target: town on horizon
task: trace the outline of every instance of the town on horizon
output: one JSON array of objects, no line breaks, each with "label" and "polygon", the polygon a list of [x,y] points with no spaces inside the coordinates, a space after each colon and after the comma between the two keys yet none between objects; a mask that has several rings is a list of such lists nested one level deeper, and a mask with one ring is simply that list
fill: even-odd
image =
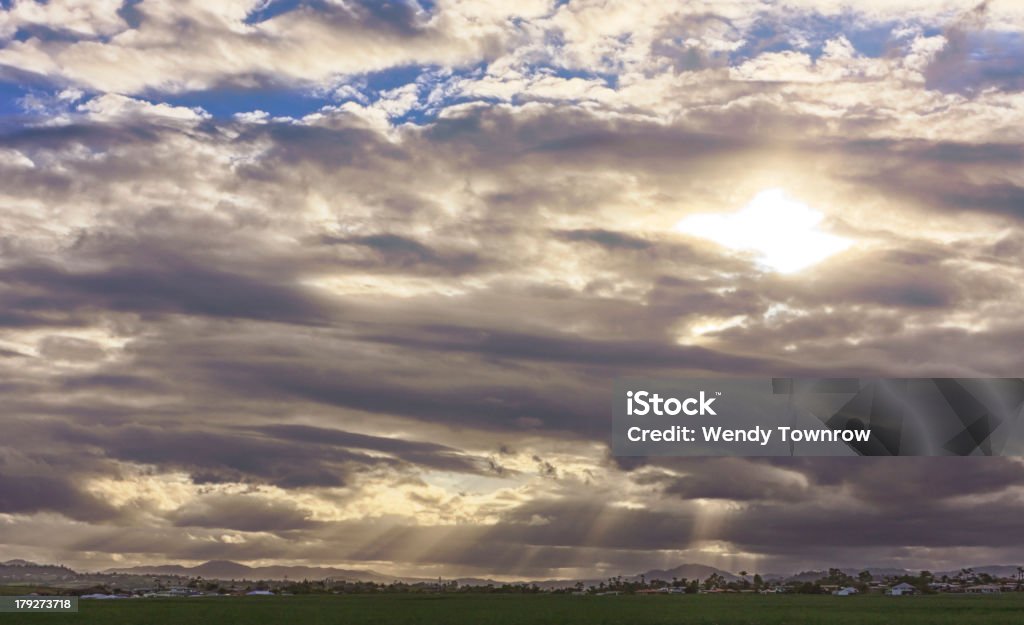
[{"label": "town on horizon", "polygon": [[122,567],[93,572],[79,572],[62,565],[40,564],[22,560],[0,561],[0,585],[28,587],[83,595],[99,589],[111,590],[111,594],[171,596],[190,596],[204,593],[225,594],[248,590],[282,592],[454,592],[461,588],[469,592],[569,592],[585,594],[625,593],[669,593],[684,594],[735,592],[826,594],[846,590],[845,594],[864,593],[905,593],[981,593],[1024,591],[1024,566],[998,565],[967,567],[949,571],[913,571],[883,567],[830,568],[785,574],[741,571],[733,573],[693,562],[665,570],[651,570],[631,575],[613,575],[595,579],[499,580],[487,577],[415,577],[390,576],[375,571],[316,566],[290,565],[249,566],[231,561],[210,561],[195,566],[165,565]]}]

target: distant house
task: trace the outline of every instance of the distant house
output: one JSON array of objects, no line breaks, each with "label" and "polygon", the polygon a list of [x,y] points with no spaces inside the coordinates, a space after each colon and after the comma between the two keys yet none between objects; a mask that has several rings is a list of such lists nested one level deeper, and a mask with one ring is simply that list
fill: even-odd
[{"label": "distant house", "polygon": [[995,594],[1001,592],[1000,586],[991,584],[987,585],[978,585],[965,588],[965,592],[973,594]]},{"label": "distant house", "polygon": [[856,587],[847,587],[841,588],[833,592],[832,594],[838,596],[850,596],[855,595],[860,593]]},{"label": "distant house", "polygon": [[887,594],[894,596],[907,596],[917,594],[918,589],[911,584],[904,582],[894,586],[887,591]]},{"label": "distant house", "polygon": [[253,590],[246,593],[247,596],[271,596],[274,594],[268,590]]}]

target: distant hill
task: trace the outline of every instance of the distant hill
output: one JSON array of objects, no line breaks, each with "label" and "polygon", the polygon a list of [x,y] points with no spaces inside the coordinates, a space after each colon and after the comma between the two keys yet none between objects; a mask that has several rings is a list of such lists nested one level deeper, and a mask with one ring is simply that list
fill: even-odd
[{"label": "distant hill", "polygon": [[[256,580],[319,580],[329,578],[337,580],[356,581],[370,581],[380,583],[390,583],[400,578],[381,574],[371,570],[353,570],[328,567],[296,566],[276,566],[252,567],[232,561],[217,560],[208,562],[192,567],[177,565],[146,565],[127,568],[107,569],[106,573],[165,575],[175,575],[187,577],[202,577],[206,579],[233,580],[243,579]],[[411,581],[406,578],[401,581]]]},{"label": "distant hill", "polygon": [[58,565],[44,565],[18,559],[0,563],[0,584],[7,583],[57,583],[73,581],[78,578],[78,574],[69,568]]},{"label": "distant hill", "polygon": [[[920,570],[914,571],[909,571],[904,569],[880,567],[865,567],[871,573],[874,578],[897,577],[907,574],[916,575],[920,573]],[[866,569],[841,569],[850,576],[856,577],[859,573]]]},{"label": "distant hill", "polygon": [[[643,574],[646,580],[650,581],[655,579],[667,581],[671,581],[674,578],[692,580],[705,580],[713,574],[718,574],[728,581],[733,581],[741,579],[738,575],[707,565],[692,563],[686,563],[671,569],[663,570],[650,570]],[[753,572],[747,578],[752,578]]]},{"label": "distant hill", "polygon": [[[861,571],[868,570],[874,579],[880,579],[888,577],[899,577],[905,575],[917,575],[920,571],[911,571],[904,569],[888,567],[848,567],[840,569],[843,573],[852,577],[857,577]],[[828,576],[828,570],[811,570],[788,575],[783,575],[773,574],[764,576],[765,579],[785,581],[815,582]]]},{"label": "distant hill", "polygon": [[[365,581],[385,584],[397,581],[408,583],[435,582],[436,578],[415,578],[390,576],[371,570],[308,566],[275,566],[253,567],[227,560],[214,560],[192,567],[177,565],[145,565],[126,568],[113,568],[100,573],[79,573],[65,566],[41,564],[20,559],[0,562],[0,584],[36,583],[67,587],[89,583],[105,583],[103,576],[111,575],[203,577],[212,580],[321,580],[329,578],[339,581]],[[738,575],[715,567],[696,563],[687,563],[670,569],[655,569],[641,573],[647,581],[681,579],[702,581],[716,573],[729,581],[741,579]],[[506,583],[533,584],[545,589],[570,587],[582,582],[586,587],[607,583],[608,577],[597,579],[561,579],[557,580],[502,582],[484,578],[467,578],[456,578],[459,585],[482,586],[490,584],[500,586]],[[761,573],[763,579],[774,581],[816,581],[828,575],[826,570],[812,570],[793,574]],[[985,565],[971,568],[977,574],[985,573],[1000,578],[1016,578],[1017,565]],[[916,575],[920,571],[881,567],[866,567],[876,579],[900,576],[906,574]],[[936,579],[946,575],[956,578],[958,570],[934,571]],[[844,573],[855,576],[864,568],[842,568]],[[633,582],[639,580],[641,574],[621,576],[623,580]],[[747,578],[752,580],[752,571]]]},{"label": "distant hill", "polygon": [[[922,569],[906,569],[887,567],[865,567],[863,568],[841,568],[843,573],[855,577],[863,570],[868,570],[876,580],[887,578],[896,578],[906,575],[915,576],[920,573]],[[789,575],[769,573],[761,575],[765,580],[780,581],[814,582],[829,575],[827,570],[811,570]],[[997,578],[1016,578],[1017,572],[1017,565],[987,565],[972,567],[975,574],[985,573]],[[934,577],[938,579],[944,576],[955,578],[960,574],[960,569],[944,571],[932,571]]]},{"label": "distant hill", "polygon": [[[972,567],[971,570],[976,574],[987,574],[996,577],[1001,577],[1016,578],[1018,566],[1014,565],[987,565]],[[937,577],[941,577],[944,575],[951,577],[956,577],[960,572],[959,568],[957,570],[937,572],[933,574]]]},{"label": "distant hill", "polygon": [[508,582],[498,581],[487,578],[456,578],[455,581],[461,586],[483,586],[492,585],[496,587],[499,587],[505,584],[517,584],[524,583],[528,584],[530,582]]},{"label": "distant hill", "polygon": [[[647,582],[657,579],[670,582],[674,577],[678,579],[697,580],[702,581],[716,572],[728,581],[739,580],[739,576],[717,568],[701,564],[689,563],[665,570],[656,569],[633,575],[621,575],[623,581],[634,582],[639,581],[641,574]],[[532,582],[526,581],[516,583],[534,584],[543,589],[571,587],[581,581],[587,587],[607,583],[608,577],[597,579],[568,579],[548,580]]]}]

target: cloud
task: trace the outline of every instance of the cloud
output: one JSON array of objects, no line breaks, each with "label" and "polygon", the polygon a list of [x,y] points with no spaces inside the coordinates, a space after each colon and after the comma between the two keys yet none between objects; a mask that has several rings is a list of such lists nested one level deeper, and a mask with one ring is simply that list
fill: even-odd
[{"label": "cloud", "polygon": [[[131,6],[132,28],[127,28],[117,11],[110,11],[106,21],[79,19],[77,29],[107,36],[69,41],[42,36],[10,41],[0,52],[0,66],[14,67],[93,90],[135,95],[155,88],[162,91],[191,91],[227,85],[248,86],[279,83],[315,86],[337,82],[341,77],[411,64],[466,64],[492,55],[508,43],[514,32],[511,17],[537,15],[547,2],[526,2],[514,12],[460,2],[442,3],[436,15],[430,16],[414,2],[302,2],[292,9],[264,18],[251,20],[263,3],[255,0],[243,0],[211,5],[192,1],[171,5],[145,0]],[[76,24],[63,21],[72,3],[64,2],[45,13],[28,10],[32,2],[20,2],[4,14],[7,25],[0,32],[12,35],[31,24],[54,29],[76,29]]]},{"label": "cloud", "polygon": [[34,475],[5,474],[0,477],[0,512],[7,514],[28,514],[50,510],[56,510],[72,519],[85,522],[97,522],[110,521],[119,517],[119,512],[116,508],[81,491],[77,485],[57,477]]},{"label": "cloud", "polygon": [[[608,381],[627,375],[1019,375],[1021,361],[1020,163],[1024,139],[1017,67],[1022,14],[1014,2],[990,2],[983,16],[968,2],[790,0],[784,3],[494,2],[86,3],[16,3],[0,13],[0,77],[15,83],[19,111],[0,126],[0,344],[5,442],[0,444],[0,541],[10,553],[103,569],[113,553],[129,562],[226,558],[371,566],[398,573],[557,576],[628,573],[690,561],[761,571],[840,565],[955,566],[1022,556],[1005,545],[1019,512],[1020,463],[1010,459],[629,459],[608,457]],[[674,225],[697,214],[736,215],[759,193],[776,187],[820,217],[819,229],[850,242],[848,249],[783,276],[750,253],[679,233]],[[780,250],[797,245],[779,228]]]},{"label": "cloud", "polygon": [[122,0],[100,0],[96,2],[85,0],[56,0],[44,3],[21,0],[16,0],[0,14],[0,40],[15,36],[20,32],[31,34],[42,39],[58,38],[62,35],[86,38],[95,38],[112,35],[127,28],[128,24],[121,18]]},{"label": "cloud", "polygon": [[381,269],[389,267],[401,272],[415,272],[418,266],[429,272],[440,269],[454,275],[474,271],[482,262],[481,258],[473,251],[459,252],[439,252],[413,239],[393,234],[374,234],[343,238],[328,236],[323,241],[333,245],[354,247],[369,250],[376,258],[367,262],[353,259],[353,263]]},{"label": "cloud", "polygon": [[218,493],[197,498],[169,515],[171,522],[180,527],[197,527],[229,529],[242,531],[277,532],[310,528],[315,524],[308,513],[287,502],[279,502],[256,495],[227,495]]}]

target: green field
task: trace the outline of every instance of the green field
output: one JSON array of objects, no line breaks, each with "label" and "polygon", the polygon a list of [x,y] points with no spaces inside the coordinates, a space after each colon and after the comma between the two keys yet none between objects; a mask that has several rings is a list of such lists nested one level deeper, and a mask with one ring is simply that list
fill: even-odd
[{"label": "green field", "polygon": [[991,625],[1024,623],[1024,593],[984,597],[944,595],[896,598],[873,596],[868,597],[719,595],[577,597],[562,595],[519,596],[501,595],[455,595],[317,596],[83,601],[78,614],[0,614],[0,623],[107,625],[241,625],[245,624],[358,625],[526,625],[545,624],[584,625],[755,624],[764,625],[823,624],[937,624],[964,625],[973,623]]}]

